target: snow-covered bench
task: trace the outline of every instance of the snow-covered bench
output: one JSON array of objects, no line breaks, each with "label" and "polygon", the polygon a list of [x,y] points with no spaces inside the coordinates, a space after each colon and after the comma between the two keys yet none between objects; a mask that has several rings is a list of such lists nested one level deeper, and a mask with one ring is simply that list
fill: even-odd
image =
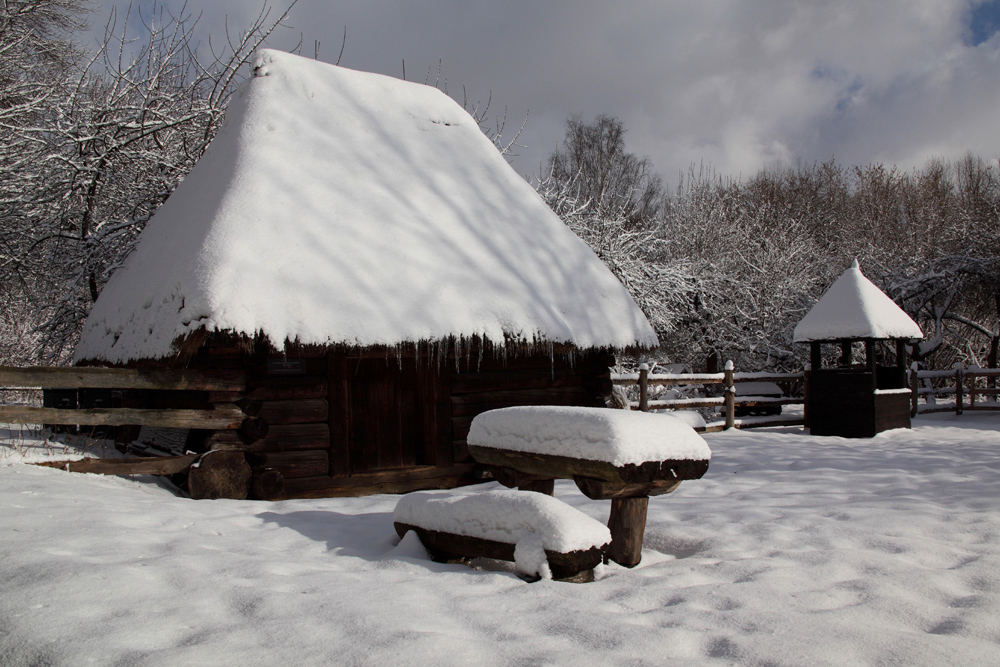
[{"label": "snow-covered bench", "polygon": [[684,480],[701,478],[707,470],[712,453],[703,438],[684,422],[667,415],[600,408],[553,406],[522,406],[484,412],[474,419],[468,438],[469,452],[477,462],[485,464],[499,482],[509,487],[540,489],[555,479],[573,479],[582,492],[592,499],[612,499],[609,526],[612,536],[609,557],[622,565],[632,567],[640,561],[648,497],[671,492]]},{"label": "snow-covered bench", "polygon": [[558,580],[590,575],[593,568],[604,560],[604,550],[611,540],[610,530],[599,522],[553,497],[538,493],[504,490],[497,490],[459,496],[446,492],[421,492],[408,494],[398,501],[394,514],[394,526],[400,537],[413,530],[431,555],[442,560],[482,557],[513,561],[517,572],[528,579],[549,575]]}]

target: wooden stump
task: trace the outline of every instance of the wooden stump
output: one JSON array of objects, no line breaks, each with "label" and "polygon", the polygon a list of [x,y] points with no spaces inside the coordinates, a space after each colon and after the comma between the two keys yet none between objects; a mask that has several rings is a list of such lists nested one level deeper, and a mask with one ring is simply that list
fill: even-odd
[{"label": "wooden stump", "polygon": [[648,501],[648,497],[611,498],[611,510],[608,525],[612,536],[612,540],[607,552],[609,558],[617,563],[626,567],[633,567],[640,562],[645,526]]},{"label": "wooden stump", "polygon": [[250,488],[251,470],[242,451],[222,451],[210,451],[203,456],[197,465],[190,468],[188,475],[188,489],[192,499],[246,499]]}]

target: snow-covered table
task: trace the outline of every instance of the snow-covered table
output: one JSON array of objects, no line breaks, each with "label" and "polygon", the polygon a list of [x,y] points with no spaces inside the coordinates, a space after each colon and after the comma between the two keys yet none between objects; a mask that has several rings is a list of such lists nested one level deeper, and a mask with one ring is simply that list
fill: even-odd
[{"label": "snow-covered table", "polygon": [[591,499],[612,499],[612,507],[608,524],[612,537],[608,557],[630,568],[640,561],[648,497],[671,492],[684,480],[701,478],[707,470],[712,453],[703,439],[685,422],[667,415],[600,408],[556,406],[522,406],[484,412],[474,419],[468,438],[469,452],[476,461],[487,466],[497,481],[506,486],[551,493],[553,479],[573,479],[581,491]]}]

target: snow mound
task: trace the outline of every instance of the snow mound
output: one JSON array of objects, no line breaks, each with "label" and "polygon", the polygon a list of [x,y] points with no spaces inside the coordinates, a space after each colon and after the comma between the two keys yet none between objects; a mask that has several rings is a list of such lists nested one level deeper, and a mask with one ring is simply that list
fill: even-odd
[{"label": "snow mound", "polygon": [[288,340],[305,344],[370,346],[477,336],[501,344],[508,340],[566,342],[582,348],[655,346],[658,338],[628,293],[594,253],[561,222],[526,181],[508,165],[468,113],[442,92],[432,87],[338,67],[278,51],[262,50],[253,59],[253,76],[233,96],[223,126],[200,161],[148,223],[133,252],[104,288],[86,323],[75,357],[113,362],[173,356],[175,340],[201,328],[252,335],[262,332],[279,348]]},{"label": "snow mound", "polygon": [[794,329],[794,342],[825,341],[843,339],[887,339],[894,338],[911,339],[924,337],[920,327],[895,303],[861,273],[857,260],[833,284]]},{"label": "snow mound", "polygon": [[610,463],[616,466],[666,460],[710,460],[711,452],[705,440],[680,418],[668,418],[652,413],[601,408],[558,406],[519,406],[489,411],[474,417],[467,443],[472,445],[524,452],[564,456]]},{"label": "snow mound", "polygon": [[606,526],[559,500],[541,493],[515,490],[495,490],[465,495],[459,495],[446,492],[426,492],[412,493],[402,497],[397,504],[394,513],[394,521],[427,529],[516,545],[528,538],[532,541],[522,546],[522,558],[529,560],[533,544],[540,538],[542,549],[563,553],[600,547],[611,542],[610,530]]}]

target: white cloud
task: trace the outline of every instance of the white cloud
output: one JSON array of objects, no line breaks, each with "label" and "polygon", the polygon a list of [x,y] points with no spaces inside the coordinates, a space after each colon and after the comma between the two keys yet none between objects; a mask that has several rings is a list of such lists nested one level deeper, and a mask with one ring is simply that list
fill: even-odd
[{"label": "white cloud", "polygon": [[[970,149],[988,158],[1000,154],[1000,125],[994,120],[1000,99],[1000,37],[974,47],[967,45],[970,0],[914,0],[798,2],[782,1],[651,2],[642,0],[472,3],[461,0],[332,2],[301,0],[291,13],[292,29],[277,38],[278,47],[294,44],[302,33],[305,52],[311,53],[313,40],[321,40],[321,60],[335,60],[345,24],[348,32],[343,66],[401,76],[405,59],[408,79],[423,80],[430,68],[433,83],[440,58],[450,94],[461,99],[462,83],[472,99],[484,99],[492,90],[495,110],[508,106],[512,124],[520,124],[526,109],[532,113],[522,142],[530,144],[514,165],[522,172],[536,171],[562,135],[565,117],[578,112],[589,118],[603,112],[621,117],[627,126],[630,149],[650,157],[669,182],[691,164],[710,163],[722,174],[748,174],[765,165],[836,158],[843,163],[893,162],[907,170],[933,155],[956,157]],[[205,11],[201,29],[218,34],[226,12],[231,24],[246,24],[259,9],[255,2],[189,3],[193,12]]]}]

